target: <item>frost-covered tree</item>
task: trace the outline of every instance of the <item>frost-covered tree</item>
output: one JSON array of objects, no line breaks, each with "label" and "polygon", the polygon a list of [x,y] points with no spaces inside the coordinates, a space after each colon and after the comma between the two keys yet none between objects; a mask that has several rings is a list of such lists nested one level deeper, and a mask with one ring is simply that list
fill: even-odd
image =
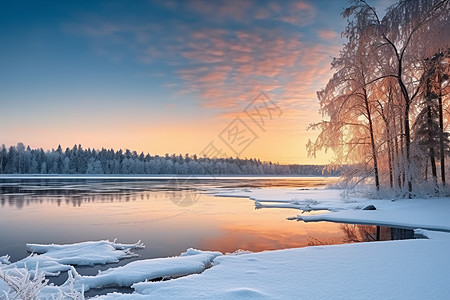
[{"label": "frost-covered tree", "polygon": [[361,170],[365,173],[373,174],[375,185],[378,191],[380,184],[379,179],[377,145],[375,137],[374,118],[376,103],[373,99],[369,84],[375,71],[376,65],[370,62],[370,54],[372,43],[371,32],[358,33],[358,28],[364,28],[368,31],[372,31],[372,27],[368,26],[365,22],[370,22],[371,11],[367,9],[359,11],[360,15],[354,22],[350,22],[343,34],[348,40],[339,57],[334,59],[332,65],[336,72],[325,88],[317,93],[323,117],[329,118],[310,127],[322,129],[315,143],[309,143],[310,154],[315,155],[316,151],[331,147],[338,155],[339,164],[346,164],[362,159],[365,166],[372,166],[367,170]]},{"label": "frost-covered tree", "polygon": [[[153,156],[142,153],[138,155],[136,151],[105,149],[98,150],[94,149],[84,149],[79,145],[75,145],[72,149],[68,148],[63,152],[60,147],[47,151],[27,147],[25,151],[22,151],[24,147],[20,146],[20,151],[14,146],[9,147],[9,151],[4,145],[0,150],[0,173],[12,174],[16,173],[25,174],[154,174],[177,174],[184,175],[195,174],[204,175],[235,174],[274,175],[278,174],[293,175],[322,175],[323,166],[281,165],[254,159],[226,158],[211,158],[186,155],[179,155]],[[325,173],[325,175],[337,175],[338,171]],[[24,161],[24,167],[20,167],[19,161]]]},{"label": "frost-covered tree", "polygon": [[[343,16],[349,21],[343,35],[347,40],[338,58],[332,62],[335,73],[325,88],[317,93],[324,119],[311,127],[321,129],[318,138],[307,145],[313,156],[317,150],[331,148],[336,152],[336,164],[353,163],[372,173],[377,190],[388,174],[390,188],[406,189],[406,196],[413,197],[413,184],[421,184],[422,179],[418,171],[424,164],[415,146],[420,145],[419,140],[425,125],[420,120],[429,115],[427,109],[423,110],[424,97],[428,94],[423,90],[425,86],[441,89],[448,81],[444,71],[446,64],[439,64],[439,69],[435,67],[435,76],[431,78],[427,59],[450,48],[450,0],[402,0],[388,8],[384,17],[380,18],[375,8],[363,0],[353,0],[348,8],[344,10]],[[445,137],[445,126],[441,121],[438,131],[433,124],[428,124],[427,129],[437,131],[439,138],[443,141]],[[434,122],[432,106],[430,106],[430,120]],[[441,171],[443,178],[442,183],[445,184],[445,172]],[[444,157],[440,166],[445,170]],[[370,153],[370,160],[366,157],[365,153]],[[439,155],[445,155],[444,151],[440,151]],[[412,144],[412,139],[419,143]],[[396,178],[399,185],[394,184]],[[411,124],[417,124],[413,129]],[[355,173],[360,177],[362,173]]]}]

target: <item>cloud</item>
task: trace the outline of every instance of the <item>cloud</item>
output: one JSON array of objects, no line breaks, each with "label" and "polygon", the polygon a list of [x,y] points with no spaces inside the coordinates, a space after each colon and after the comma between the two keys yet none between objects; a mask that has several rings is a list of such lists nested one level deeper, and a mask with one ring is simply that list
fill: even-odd
[{"label": "cloud", "polygon": [[201,15],[204,18],[217,21],[223,21],[228,19],[242,21],[246,20],[249,10],[253,5],[252,1],[247,0],[231,1],[216,1],[194,0],[189,1],[184,1],[187,11]]},{"label": "cloud", "polygon": [[[299,27],[314,23],[317,13],[317,8],[306,1],[266,1],[262,2],[242,1],[194,1],[160,2],[162,8],[172,12],[185,12],[192,21],[187,22],[180,17],[161,23],[144,20],[106,20],[100,17],[89,17],[81,24],[68,24],[65,29],[73,34],[90,38],[96,51],[118,61],[133,60],[149,65],[156,63],[166,65],[181,82],[175,86],[170,85],[176,95],[191,95],[198,99],[198,104],[205,108],[222,109],[224,116],[230,112],[242,110],[261,90],[271,93],[284,105],[283,109],[290,112],[285,116],[295,116],[295,110],[317,110],[315,91],[323,86],[331,74],[330,68],[331,56],[337,55],[337,47],[328,45],[336,36],[336,32],[319,28],[315,30],[324,42],[314,41],[292,25]],[[271,26],[258,26],[255,20]]]},{"label": "cloud", "polygon": [[323,39],[324,40],[333,40],[337,38],[338,36],[337,32],[330,30],[319,30],[318,33],[319,37]]},{"label": "cloud", "polygon": [[221,117],[231,117],[236,115],[261,91],[272,92],[281,103],[286,111],[292,111],[285,116],[294,116],[296,110],[317,111],[316,91],[325,85],[331,74],[330,65],[331,57],[338,54],[338,47],[321,44],[304,42],[301,34],[293,32],[288,35],[283,34],[277,30],[227,31],[205,30],[192,33],[190,42],[193,46],[182,54],[189,62],[198,67],[191,69],[180,69],[179,73],[185,81],[186,86],[190,86],[190,92],[198,95],[202,106],[220,108],[225,110]]},{"label": "cloud", "polygon": [[291,2],[289,9],[284,11],[277,19],[281,21],[292,25],[299,26],[304,26],[309,24],[313,22],[315,18],[316,14],[316,10],[314,6],[307,2],[299,1],[301,2]]},{"label": "cloud", "polygon": [[214,30],[205,30],[191,34],[190,48],[181,54],[189,60],[190,64],[197,65],[197,68],[181,68],[179,72],[186,84],[199,94],[205,107],[215,106],[224,107],[239,107],[242,101],[255,96],[261,90],[270,90],[280,87],[279,80],[287,70],[296,66],[301,57],[302,45],[297,34],[284,39],[277,31],[246,32],[242,31],[237,32],[229,31],[218,32]]}]

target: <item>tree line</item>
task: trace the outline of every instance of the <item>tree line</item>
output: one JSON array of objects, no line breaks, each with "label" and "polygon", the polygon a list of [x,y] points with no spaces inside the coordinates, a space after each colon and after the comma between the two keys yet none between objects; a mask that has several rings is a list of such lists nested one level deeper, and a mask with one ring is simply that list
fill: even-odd
[{"label": "tree line", "polygon": [[0,174],[175,174],[186,175],[190,174],[203,175],[314,175],[318,176],[327,175],[338,175],[340,171],[324,171],[324,166],[316,165],[285,165],[269,162],[262,162],[258,159],[224,158],[217,158],[197,157],[197,155],[171,155],[167,154],[163,156],[146,154],[128,150],[100,149],[84,149],[80,144],[64,150],[59,146],[55,149],[44,151],[44,149],[32,149],[20,142],[16,146],[6,147],[2,145],[0,151]]},{"label": "tree line", "polygon": [[449,108],[450,82],[450,0],[402,0],[387,8],[385,15],[381,18],[375,8],[363,0],[353,0],[343,14],[347,21],[347,26],[342,34],[346,41],[338,57],[333,59],[332,68],[335,72],[325,87],[317,93],[323,120],[309,127],[320,131],[317,139],[308,143],[309,154],[314,156],[318,150],[333,149],[335,154],[335,165],[352,164],[353,168],[345,174],[349,181],[360,182],[371,182],[378,192],[383,188],[411,198],[420,190],[427,189],[433,193],[443,191],[448,183],[446,176],[446,164],[450,145],[448,127],[450,119]]}]

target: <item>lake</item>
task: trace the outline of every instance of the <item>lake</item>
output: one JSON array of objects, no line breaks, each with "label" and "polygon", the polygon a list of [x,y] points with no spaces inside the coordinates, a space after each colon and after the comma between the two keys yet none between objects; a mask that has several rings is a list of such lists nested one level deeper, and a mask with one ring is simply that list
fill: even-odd
[{"label": "lake", "polygon": [[[0,177],[0,256],[8,254],[13,262],[28,256],[25,243],[71,243],[92,240],[116,239],[122,243],[133,243],[140,240],[146,245],[145,249],[135,251],[141,257],[125,259],[116,264],[91,267],[76,267],[81,275],[95,275],[98,271],[125,264],[137,259],[176,256],[191,247],[203,250],[216,250],[224,253],[239,250],[261,251],[327,244],[375,240],[377,226],[339,224],[326,222],[310,223],[287,221],[287,217],[296,215],[300,211],[293,209],[254,209],[254,202],[247,198],[213,196],[215,192],[230,189],[265,188],[287,188],[298,189],[321,188],[337,180],[337,178],[299,177],[237,177],[203,178],[139,177],[72,177],[50,176],[36,178],[32,177],[13,177]],[[98,291],[90,291],[85,295],[90,296],[113,291],[131,292],[130,289],[105,288]],[[393,235],[389,228],[382,228],[380,240],[390,240]],[[67,279],[67,273],[49,280],[56,284],[61,284]]]},{"label": "lake", "polygon": [[255,210],[253,201],[246,198],[217,197],[212,194],[212,190],[236,188],[260,187],[271,188],[283,187],[298,188],[311,188],[322,187],[335,178],[293,177],[251,177],[197,178],[143,177],[108,178],[48,177],[43,179],[29,178],[0,179],[0,255],[10,254],[12,262],[28,255],[25,247],[25,243],[70,243],[91,240],[113,239],[117,238],[118,242],[131,243],[140,240],[146,245],[146,249],[138,251],[142,258],[166,257],[179,254],[190,247],[206,250],[217,250],[223,252],[232,252],[239,249],[258,251],[305,246],[317,240],[326,243],[343,235],[337,224],[325,223],[302,223],[285,220],[288,217],[297,214],[298,210],[276,209]]}]

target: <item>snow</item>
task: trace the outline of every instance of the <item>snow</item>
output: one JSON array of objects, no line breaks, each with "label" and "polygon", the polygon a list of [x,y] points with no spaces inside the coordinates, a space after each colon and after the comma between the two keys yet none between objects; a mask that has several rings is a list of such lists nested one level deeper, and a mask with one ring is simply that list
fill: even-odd
[{"label": "snow", "polygon": [[139,242],[135,244],[123,244],[107,241],[98,241],[96,242],[85,242],[72,244],[62,245],[53,244],[49,245],[35,244],[26,244],[29,251],[36,253],[43,253],[46,257],[50,257],[63,264],[78,265],[88,265],[112,263],[118,262],[121,259],[138,256],[130,251],[133,249],[140,249],[145,247]]},{"label": "snow", "polygon": [[34,252],[29,256],[19,261],[2,266],[2,270],[7,271],[17,269],[26,269],[33,274],[36,267],[47,276],[58,276],[61,272],[70,270],[72,265],[88,265],[112,263],[117,262],[121,259],[136,256],[131,250],[145,247],[139,242],[135,244],[123,244],[107,241],[97,241],[95,242],[86,242],[71,244],[60,245],[54,244],[49,245],[37,244],[26,244],[29,251]]},{"label": "snow", "polygon": [[0,256],[0,264],[10,264],[10,260],[9,262],[10,256],[6,255],[3,256]]},{"label": "snow", "polygon": [[446,299],[450,293],[448,281],[450,234],[444,233],[432,233],[428,239],[365,243],[312,247],[264,252],[234,256],[220,256],[214,259],[213,266],[202,273],[167,281],[139,283],[132,286],[136,292],[130,295],[113,293],[97,299],[238,299],[248,298],[265,299],[295,299],[305,297],[309,299]]},{"label": "snow", "polygon": [[[247,197],[254,200],[257,208],[282,207],[306,211],[326,209],[330,212],[312,215],[303,213],[297,214],[293,219],[312,222],[325,220],[339,222],[379,224],[415,228],[415,234],[427,237],[422,239],[321,246],[253,253],[241,250],[230,254],[189,249],[180,256],[133,261],[123,266],[109,269],[94,276],[80,276],[71,265],[88,265],[111,262],[133,255],[130,251],[144,246],[140,244],[118,244],[109,241],[87,242],[68,245],[46,245],[28,244],[28,249],[36,253],[18,262],[9,263],[8,257],[0,257],[2,271],[26,268],[32,273],[36,267],[50,275],[69,269],[69,279],[63,286],[44,286],[39,295],[39,299],[47,299],[62,293],[66,295],[95,288],[114,286],[131,286],[135,291],[131,294],[111,293],[95,299],[229,299],[294,299],[304,297],[310,299],[446,299],[450,293],[448,282],[450,263],[448,252],[450,248],[450,233],[441,231],[450,231],[450,198],[416,199],[370,199],[359,197],[352,197],[340,190],[313,189],[309,190],[272,188],[259,189],[232,190],[215,194],[219,196]],[[377,210],[362,210],[365,205],[373,204]],[[7,290],[7,286],[0,280],[0,290]],[[169,279],[164,281],[148,281],[159,278]],[[286,210],[287,217],[295,210]]]},{"label": "snow", "polygon": [[[273,188],[265,189],[250,189],[234,190],[214,193],[214,195],[222,197],[235,197],[248,198],[255,201],[256,208],[291,208],[308,211],[313,210],[330,210],[334,211],[358,208],[362,204],[356,202],[356,199],[347,200],[343,200],[344,191],[331,189],[306,189],[284,188]],[[361,203],[365,200],[362,198],[358,198],[358,199]]]},{"label": "snow", "polygon": [[8,291],[10,288],[1,278],[0,281],[0,299],[2,299],[1,296],[3,296],[3,293]]},{"label": "snow", "polygon": [[[305,211],[318,210],[327,210],[331,212],[312,215],[301,213],[290,218],[307,222],[327,221],[332,222],[359,224],[371,224],[415,229],[419,228],[431,230],[450,231],[450,198],[408,199],[370,199],[361,197],[349,196],[345,191],[336,189],[313,189],[309,190],[285,189],[274,189],[235,190],[228,192],[216,193],[217,196],[231,196],[246,197],[255,201],[255,208],[287,208]],[[366,206],[371,204],[375,206],[377,210],[361,210]]]},{"label": "snow", "polygon": [[[218,256],[213,261],[213,266],[202,273],[165,281],[136,283],[132,286],[134,294],[111,293],[98,299],[239,299],[246,298],[269,299],[296,299],[304,295],[310,299],[446,299],[450,293],[448,282],[450,234],[416,229],[415,234],[429,237],[423,239],[308,247],[304,248]],[[450,229],[450,199],[446,198],[433,199],[383,200],[350,197],[341,190],[256,189],[247,189],[216,193],[219,197],[247,197],[254,200],[257,208],[278,207],[285,207],[308,211],[326,209],[331,212],[316,215],[300,214],[294,218],[309,221],[328,220],[338,222],[381,224],[415,228],[425,228],[445,231]],[[361,210],[368,204],[374,204],[377,210]]]},{"label": "snow", "polygon": [[39,271],[43,272],[47,276],[58,276],[61,272],[70,270],[70,266],[65,264],[59,263],[56,259],[42,255],[31,255],[17,262],[8,265],[2,268],[4,271],[13,270],[17,268],[20,269],[24,269],[28,270],[32,274],[34,274],[34,270],[38,267]]},{"label": "snow", "polygon": [[[216,257],[222,255],[220,252],[199,251],[191,248],[177,257],[148,259],[132,262],[122,267],[112,268],[102,272],[94,276],[81,276],[75,273],[74,280],[74,286],[76,290],[82,290],[87,291],[93,288],[98,288],[110,286],[123,286],[128,287],[136,283],[159,278],[163,278],[176,277],[199,273],[203,272],[212,262]],[[50,290],[44,289],[41,294],[47,294]]]},{"label": "snow", "polygon": [[405,199],[392,201],[380,200],[374,200],[370,203],[376,206],[377,210],[346,210],[317,215],[297,215],[296,219],[308,222],[326,221],[335,222],[341,222],[359,224],[369,224],[408,228],[414,229],[419,228],[433,230],[446,231],[450,232],[450,198],[437,198],[435,199]]},{"label": "snow", "polygon": [[26,269],[22,269],[14,268],[16,269],[4,272],[2,268],[0,268],[0,285],[1,291],[0,298],[5,300],[12,299],[37,299],[37,296],[41,289],[47,285],[48,281],[45,277],[44,273],[40,272],[36,269],[34,275],[31,275]]}]

